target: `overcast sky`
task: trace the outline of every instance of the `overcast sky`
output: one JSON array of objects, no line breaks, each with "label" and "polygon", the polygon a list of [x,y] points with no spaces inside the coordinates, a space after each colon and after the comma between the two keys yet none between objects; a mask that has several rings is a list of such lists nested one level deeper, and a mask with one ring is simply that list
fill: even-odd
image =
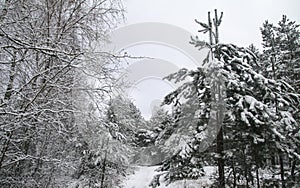
[{"label": "overcast sky", "polygon": [[124,3],[126,11],[126,24],[145,22],[160,22],[172,24],[183,28],[196,35],[199,27],[193,20],[207,21],[207,12],[216,9],[224,12],[223,21],[220,30],[220,38],[221,42],[227,42],[234,43],[241,46],[247,46],[252,43],[261,49],[261,37],[259,28],[266,19],[273,23],[277,23],[281,18],[283,14],[286,14],[290,19],[300,23],[300,0],[184,0],[125,0]]},{"label": "overcast sky", "polygon": [[[193,35],[198,35],[201,40],[207,40],[207,35],[202,35],[196,32],[201,28],[195,23],[195,19],[206,22],[207,20],[207,11],[213,12],[217,8],[219,12],[224,11],[223,21],[220,27],[220,42],[225,43],[233,43],[241,46],[246,47],[253,43],[257,47],[261,50],[261,39],[260,28],[265,20],[269,20],[272,23],[277,24],[283,14],[287,15],[289,19],[300,23],[300,0],[209,0],[124,0],[124,7],[127,13],[125,14],[126,20],[124,26],[137,23],[152,22],[157,22],[171,24],[184,29]],[[140,109],[144,117],[148,120],[151,115],[153,104],[157,104],[162,100],[165,95],[174,89],[169,85],[161,81],[160,77],[148,72],[149,66],[144,62],[139,62],[140,66],[142,64],[147,68],[132,72],[132,74],[142,73],[141,80],[137,82],[135,86],[131,88],[129,95]],[[177,51],[171,48],[157,44],[143,44],[145,45],[135,46],[125,50],[131,53],[138,53],[133,55],[153,57],[158,58],[151,61],[153,61],[155,71],[162,68],[158,66],[163,64],[161,60],[171,63],[181,68],[183,62],[187,65],[189,62]]]}]

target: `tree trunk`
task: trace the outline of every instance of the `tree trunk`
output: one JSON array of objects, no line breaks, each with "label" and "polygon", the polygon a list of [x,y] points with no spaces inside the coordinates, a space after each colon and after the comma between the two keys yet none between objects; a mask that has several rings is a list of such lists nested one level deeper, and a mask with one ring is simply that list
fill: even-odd
[{"label": "tree trunk", "polygon": [[242,151],[243,151],[243,156],[244,170],[244,174],[246,181],[246,185],[244,186],[249,187],[248,172],[248,168],[246,160],[246,157],[245,146]]},{"label": "tree trunk", "polygon": [[223,128],[221,127],[219,132],[217,136],[217,152],[219,156],[218,157],[217,164],[218,162],[218,166],[219,182],[219,188],[225,188],[225,175],[224,162],[223,149],[224,151],[223,144],[224,141],[223,136]]},{"label": "tree trunk", "polygon": [[[219,156],[218,159],[217,163],[218,163],[219,182],[219,187],[221,188],[225,188],[225,171],[224,152],[223,154],[224,148],[223,144],[224,142],[223,132],[223,128],[222,125],[217,136],[217,152]],[[214,33],[215,39],[215,44],[218,44],[219,42],[219,35],[218,28],[220,24],[219,22],[220,22],[217,14],[217,10],[215,8],[215,17],[213,20],[215,31],[215,35]],[[210,33],[210,42],[212,46],[212,26],[210,17],[210,13],[209,15],[209,19]],[[220,60],[220,56],[219,51],[216,51],[215,54],[214,54],[217,59]],[[217,118],[219,118],[219,116],[217,113]]]},{"label": "tree trunk", "polygon": [[[107,154],[107,150],[105,150],[105,155],[103,161],[102,170],[102,174],[100,186],[102,188],[104,188],[104,184],[106,169]],[[107,137],[106,146],[102,145],[102,149],[104,147],[108,147],[109,142],[109,138],[108,139]]]},{"label": "tree trunk", "polygon": [[1,152],[2,154],[0,160],[0,170],[1,170],[5,156],[6,153],[8,149],[10,142],[11,137],[12,139],[13,132],[9,132],[7,136],[8,138],[5,142],[3,146],[2,152]]},{"label": "tree trunk", "polygon": [[294,156],[291,167],[291,177],[292,181],[295,181],[295,174],[296,164],[296,160]]},{"label": "tree trunk", "polygon": [[283,188],[287,187],[285,185],[284,170],[284,166],[282,153],[280,151],[279,155],[280,165],[280,171],[282,186],[282,188]]},{"label": "tree trunk", "polygon": [[10,72],[9,80],[6,91],[4,96],[4,100],[8,100],[10,99],[12,94],[13,84],[15,76],[16,60],[16,53],[15,51],[13,59],[11,63]]},{"label": "tree trunk", "polygon": [[259,175],[259,170],[258,172],[259,168],[257,166],[256,170],[256,174],[257,184],[257,188],[260,188],[260,184]]},{"label": "tree trunk", "polygon": [[236,173],[234,164],[234,160],[232,160],[232,164],[233,176],[233,188],[237,187],[236,186],[236,180],[237,182],[236,177]]},{"label": "tree trunk", "polygon": [[106,169],[106,164],[107,156],[107,152],[106,150],[105,155],[103,162],[102,171],[101,182],[101,186],[99,187],[104,188],[104,184]]}]

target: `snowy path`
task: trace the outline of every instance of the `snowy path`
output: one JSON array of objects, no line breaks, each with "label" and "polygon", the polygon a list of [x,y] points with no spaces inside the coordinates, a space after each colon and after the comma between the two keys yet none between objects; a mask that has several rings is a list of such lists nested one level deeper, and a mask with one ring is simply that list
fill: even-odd
[{"label": "snowy path", "polygon": [[[159,174],[154,170],[158,168],[158,166],[138,166],[135,168],[137,168],[134,174],[128,176],[122,185],[122,188],[149,188],[149,185],[153,178],[155,174]],[[180,188],[185,187],[190,188],[209,187],[212,183],[213,182],[209,179],[216,170],[216,168],[214,167],[204,167],[204,171],[206,172],[207,176],[202,177],[197,180],[186,180],[178,181],[167,186],[162,182],[158,188]]]},{"label": "snowy path", "polygon": [[[125,182],[123,184],[124,188],[149,188],[149,185],[153,178],[155,174],[159,173],[154,170],[158,168],[158,166],[138,166],[137,169],[134,174],[131,175],[127,177]],[[166,188],[166,186],[161,184],[159,187],[160,188]]]}]

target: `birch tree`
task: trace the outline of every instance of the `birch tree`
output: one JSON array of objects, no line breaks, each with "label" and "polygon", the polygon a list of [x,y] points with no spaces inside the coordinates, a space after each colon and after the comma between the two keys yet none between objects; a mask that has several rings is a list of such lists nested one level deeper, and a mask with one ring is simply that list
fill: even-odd
[{"label": "birch tree", "polygon": [[[60,0],[5,0],[1,2],[0,23],[0,73],[1,77],[0,88],[0,187],[45,187],[50,186],[55,187],[66,186],[68,183],[65,177],[71,177],[80,162],[75,149],[80,143],[75,139],[80,133],[80,126],[86,126],[84,121],[75,121],[80,114],[77,97],[83,95],[91,100],[99,99],[109,92],[114,83],[112,73],[116,60],[110,54],[100,51],[98,47],[102,45],[107,33],[111,30],[122,16],[122,7],[120,2],[104,0],[99,1],[81,0],[68,1]],[[91,79],[97,80],[98,84],[92,87],[89,83]]]}]

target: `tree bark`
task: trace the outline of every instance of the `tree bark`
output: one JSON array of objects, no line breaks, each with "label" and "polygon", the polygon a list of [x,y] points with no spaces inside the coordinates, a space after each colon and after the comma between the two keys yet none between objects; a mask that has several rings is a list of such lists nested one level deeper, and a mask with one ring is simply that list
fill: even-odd
[{"label": "tree bark", "polygon": [[103,188],[104,187],[104,183],[106,170],[106,164],[107,152],[105,152],[105,156],[103,162],[102,171],[101,182],[101,186],[99,187]]},{"label": "tree bark", "polygon": [[0,160],[0,170],[1,170],[5,156],[6,153],[8,149],[10,142],[11,137],[12,139],[13,132],[9,132],[7,135],[8,138],[7,139],[4,144],[4,146],[1,153],[2,153]]},{"label": "tree bark", "polygon": [[260,188],[260,186],[259,173],[258,169],[259,169],[257,166],[256,170],[256,174],[257,184],[257,188]]},{"label": "tree bark", "polygon": [[225,172],[224,165],[225,167],[224,160],[223,152],[224,148],[223,143],[224,142],[223,133],[223,128],[221,127],[219,132],[217,136],[217,152],[219,156],[218,157],[217,164],[218,162],[218,167],[219,183],[219,187],[221,188],[225,188]]},{"label": "tree bark", "polygon": [[291,177],[292,181],[295,181],[295,174],[296,164],[296,160],[294,156],[291,167]]},{"label": "tree bark", "polygon": [[[217,136],[217,152],[219,156],[218,160],[218,164],[219,182],[219,187],[221,188],[225,188],[225,167],[224,156],[224,152],[223,154],[224,148],[223,144],[224,142],[223,132],[223,128],[222,125]],[[217,14],[217,10],[215,8],[215,18],[212,20],[214,20],[215,34],[215,44],[218,44],[219,42],[219,35],[218,31],[219,23],[219,19]],[[219,61],[220,59],[220,54],[218,50],[216,50],[215,55],[215,56]],[[219,114],[217,114],[217,118],[219,118]],[[209,33],[212,34],[212,32]],[[209,20],[210,22],[210,17]]]},{"label": "tree bark", "polygon": [[282,153],[280,151],[279,155],[280,165],[280,171],[282,186],[282,188],[286,188],[285,184],[284,171],[284,166]]},{"label": "tree bark", "polygon": [[15,76],[16,60],[16,53],[15,51],[13,59],[11,63],[10,72],[9,80],[6,91],[4,96],[4,100],[8,100],[10,99],[12,94],[13,84]]}]

